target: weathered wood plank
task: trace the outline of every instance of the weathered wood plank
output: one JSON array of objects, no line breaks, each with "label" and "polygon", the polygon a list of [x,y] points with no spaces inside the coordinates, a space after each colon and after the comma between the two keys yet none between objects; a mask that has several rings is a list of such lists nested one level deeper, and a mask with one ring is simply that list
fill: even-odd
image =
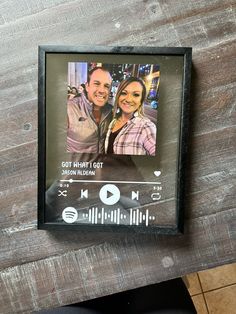
[{"label": "weathered wood plank", "polygon": [[[2,24],[6,24],[17,21],[18,19],[27,18],[25,17],[30,16],[33,14],[38,14],[43,11],[47,9],[49,9],[58,5],[65,4],[66,2],[65,0],[43,1],[33,1],[31,0],[26,2],[23,0],[17,1],[17,5],[15,5],[14,1],[2,1],[2,3],[0,3],[0,8]],[[9,7],[11,8],[9,11]]]},{"label": "weathered wood plank", "polygon": [[[1,72],[2,72],[1,76],[2,78],[0,82],[0,90],[1,104],[0,111],[1,113],[6,110],[8,110],[17,106],[21,108],[26,104],[32,103],[37,107],[37,65],[35,64],[26,63],[28,64],[24,67],[19,67],[19,64],[14,68],[12,64],[11,70],[5,72],[5,68],[1,68]],[[37,56],[35,53],[35,58],[34,62],[37,63]]]},{"label": "weathered wood plank", "polygon": [[[210,12],[207,12],[207,5],[205,2],[206,14],[201,9],[198,15],[195,8],[192,13],[188,12],[189,17],[185,18],[181,10],[181,16],[184,17],[179,20],[165,19],[166,10],[163,15],[161,4],[156,4],[157,8],[154,15],[153,10],[148,9],[154,4],[151,2],[143,3],[139,1],[133,1],[127,2],[125,6],[122,2],[118,5],[115,1],[110,1],[108,7],[105,0],[101,1],[90,1],[90,9],[88,12],[88,4],[83,4],[74,2],[57,7],[53,7],[49,10],[45,10],[36,15],[31,15],[26,18],[20,19],[13,23],[7,23],[1,26],[0,28],[3,45],[0,54],[5,70],[9,70],[18,64],[25,66],[25,62],[32,62],[36,53],[36,47],[39,43],[61,44],[61,43],[77,45],[89,44],[93,45],[96,42],[101,44],[130,45],[140,45],[141,42],[146,45],[160,46],[177,45],[185,46],[190,42],[194,43],[195,49],[200,48],[207,48],[210,43],[215,45],[234,38],[235,21],[234,8],[229,2],[224,1],[221,7],[218,7],[219,1],[213,1],[208,7]],[[88,17],[93,11],[93,18],[98,21],[105,21],[109,27],[104,27],[104,23],[96,23],[96,32],[88,31],[94,29],[94,20]],[[136,17],[132,22],[128,19],[124,18],[129,13]],[[192,7],[185,1],[182,10]],[[216,11],[212,4],[216,3]],[[58,38],[58,32],[62,35]],[[163,24],[159,23],[162,18]],[[10,39],[14,36],[14,40]],[[69,39],[67,34],[70,34]]]},{"label": "weathered wood plank", "polygon": [[[235,64],[236,38],[235,1],[221,0],[190,2],[186,0],[177,1],[129,0],[124,2],[102,0],[76,1],[55,0],[51,1],[11,1],[0,2],[0,138],[0,198],[1,202],[0,227],[0,313],[25,313],[42,308],[48,308],[79,301],[165,280],[191,272],[235,261],[236,219],[235,200],[236,190],[235,141],[235,110]],[[177,237],[163,237],[152,235],[131,235],[95,233],[66,233],[36,231],[37,150],[37,48],[39,44],[102,45],[193,46],[193,72],[189,163],[187,171],[188,180],[186,200],[186,235]]]},{"label": "weathered wood plank", "polygon": [[[171,237],[157,237],[153,235],[125,237],[125,239],[109,241],[101,244],[78,250],[70,251],[61,255],[3,270],[0,275],[2,313],[10,313],[15,312],[22,313],[43,308],[49,308],[80,301],[124,290],[130,289],[135,286],[142,286],[182,275],[187,272],[215,266],[223,261],[227,262],[234,261],[236,245],[235,237],[236,217],[235,210],[231,210],[226,213],[217,213],[206,218],[197,219],[190,222],[185,236]],[[181,262],[185,259],[188,267]],[[222,241],[222,235],[227,235],[224,240]],[[219,247],[218,241],[223,243]]]},{"label": "weathered wood plank", "polygon": [[[195,116],[193,122],[194,130],[194,134],[201,132],[201,133],[213,131],[222,127],[227,127],[235,124],[236,105],[235,100],[235,82],[236,78],[234,73],[230,74],[233,64],[234,49],[236,49],[236,44],[227,45],[230,54],[225,55],[226,60],[223,69],[221,65],[224,59],[220,58],[220,62],[209,67],[209,61],[207,55],[199,59],[194,59],[194,66],[198,69],[194,79],[194,84],[199,86],[199,90],[193,90],[193,96],[194,106],[191,106],[191,114]],[[10,97],[11,101],[7,101],[9,97],[5,97],[9,91],[3,84],[0,84],[1,91],[3,99],[0,121],[0,132],[3,134],[0,146],[0,150],[19,145],[35,139],[37,135],[36,131],[37,125],[37,106],[36,99],[29,101],[25,98],[27,94],[27,90],[26,77],[24,85],[25,92],[19,95],[18,90],[22,88],[22,85],[17,85],[22,78],[20,76],[13,84],[15,83],[16,92],[14,97]],[[217,50],[224,47],[219,46],[213,50],[206,51],[215,55]],[[221,73],[227,73],[227,75],[219,75],[219,69]],[[19,99],[25,101],[19,104]],[[207,83],[206,78],[212,80]],[[209,114],[212,118],[209,120]]]},{"label": "weathered wood plank", "polygon": [[15,193],[16,192],[23,187],[36,182],[37,178],[36,166],[37,160],[37,150],[36,141],[22,145],[18,145],[17,148],[8,149],[1,151],[0,155],[1,169],[0,173],[1,175],[0,187],[1,191],[0,193],[1,197],[5,195],[8,195],[15,192],[12,190],[16,189]]},{"label": "weathered wood plank", "polygon": [[3,133],[2,138],[1,136],[0,151],[5,150],[13,147],[17,149],[17,146],[22,144],[31,142],[35,141],[35,148],[32,152],[35,156],[37,133],[37,118],[36,101],[32,102],[26,103],[23,105],[19,105],[3,111],[5,112],[0,119],[1,126],[1,130]]}]

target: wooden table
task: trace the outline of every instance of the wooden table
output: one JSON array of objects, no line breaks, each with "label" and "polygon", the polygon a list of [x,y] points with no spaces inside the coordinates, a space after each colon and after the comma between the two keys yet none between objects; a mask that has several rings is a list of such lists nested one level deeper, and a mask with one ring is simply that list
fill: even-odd
[{"label": "wooden table", "polygon": [[[1,201],[0,226],[0,313],[25,313],[81,301],[166,280],[200,270],[234,262],[236,258],[236,182],[235,85],[235,65],[236,43],[235,2],[226,0],[174,1],[133,0],[127,1],[102,0],[72,1],[61,0],[47,1],[19,1],[14,0],[0,2],[0,72],[1,76],[0,85],[0,154],[1,168],[0,195]],[[36,198],[37,183],[37,48],[43,44],[86,45],[193,46],[193,81],[192,86],[190,148],[188,170],[188,186],[186,198],[185,234],[180,236],[70,232],[49,232],[36,230],[37,208]]]}]

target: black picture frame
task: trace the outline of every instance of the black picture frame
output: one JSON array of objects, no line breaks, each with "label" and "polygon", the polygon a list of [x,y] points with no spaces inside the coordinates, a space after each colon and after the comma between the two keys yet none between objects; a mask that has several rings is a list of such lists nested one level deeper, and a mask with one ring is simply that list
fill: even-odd
[{"label": "black picture frame", "polygon": [[[186,47],[108,47],[98,46],[94,47],[82,46],[39,46],[38,83],[38,229],[54,230],[52,229],[73,230],[102,231],[110,231],[133,232],[167,234],[176,234],[183,233],[184,228],[185,171],[188,142],[188,133],[190,98],[191,64],[192,60],[192,48]],[[65,59],[63,62],[80,62],[80,56],[89,56],[90,60],[98,60],[100,55],[111,59],[113,64],[120,57],[124,61],[127,56],[127,63],[133,58],[139,62],[143,58],[149,63],[154,63],[154,60],[164,60],[163,65],[171,63],[177,64],[176,68],[172,66],[163,81],[168,82],[169,78],[176,81],[179,87],[178,89],[178,115],[174,116],[173,120],[176,124],[176,147],[174,151],[177,157],[171,161],[174,167],[171,183],[175,190],[173,200],[175,208],[171,208],[163,209],[159,218],[161,222],[149,225],[130,223],[132,224],[102,223],[73,223],[65,223],[64,221],[52,220],[47,219],[48,210],[46,204],[46,194],[49,189],[46,183],[47,179],[47,171],[55,166],[51,163],[51,168],[48,168],[49,159],[54,156],[48,157],[46,153],[50,143],[49,137],[50,127],[54,128],[52,117],[52,126],[46,123],[49,113],[50,107],[52,102],[48,100],[49,90],[49,84],[54,81],[49,75],[56,77],[50,69],[50,62],[59,69],[61,65],[60,58]],[[168,174],[164,180],[168,191]],[[170,223],[165,216],[166,212],[170,213]],[[58,86],[63,84],[66,79],[61,79]],[[140,215],[140,222],[142,214],[136,211],[136,216]],[[175,76],[177,72],[181,79],[176,79]],[[158,203],[152,205],[153,209],[156,205],[158,212]],[[164,107],[165,103],[161,103],[159,107]],[[165,133],[165,126],[160,133]],[[163,148],[170,144],[163,143]],[[168,97],[168,90],[165,91],[166,97]],[[61,70],[64,74],[60,76],[65,77],[66,73]],[[160,84],[160,95],[162,92],[162,88]],[[165,66],[161,66],[161,73]],[[140,212],[143,206],[145,205],[140,205]],[[168,196],[166,196],[167,202],[169,202]],[[53,210],[57,211],[56,205]],[[126,64],[122,60],[121,64]]]}]

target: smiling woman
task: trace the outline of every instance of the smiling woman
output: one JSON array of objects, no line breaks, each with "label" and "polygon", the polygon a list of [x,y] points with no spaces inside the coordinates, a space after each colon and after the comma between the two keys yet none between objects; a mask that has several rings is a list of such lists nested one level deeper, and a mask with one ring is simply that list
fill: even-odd
[{"label": "smiling woman", "polygon": [[106,139],[105,148],[106,153],[112,154],[129,155],[155,155],[156,151],[156,128],[155,124],[145,117],[143,111],[144,101],[146,97],[146,88],[144,83],[140,78],[134,77],[130,77],[121,82],[117,91],[114,109],[114,118],[109,127]]}]

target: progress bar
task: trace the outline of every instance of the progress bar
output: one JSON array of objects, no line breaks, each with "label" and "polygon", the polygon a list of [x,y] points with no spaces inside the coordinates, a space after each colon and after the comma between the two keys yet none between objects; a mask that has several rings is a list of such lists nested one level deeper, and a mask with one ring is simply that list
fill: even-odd
[{"label": "progress bar", "polygon": [[131,184],[159,184],[160,186],[161,182],[150,182],[144,181],[146,182],[132,181],[108,181],[92,180],[79,180],[69,179],[67,180],[60,180],[60,182],[67,182],[72,183],[76,182],[89,183],[101,183],[105,184],[110,183],[114,183]]}]

